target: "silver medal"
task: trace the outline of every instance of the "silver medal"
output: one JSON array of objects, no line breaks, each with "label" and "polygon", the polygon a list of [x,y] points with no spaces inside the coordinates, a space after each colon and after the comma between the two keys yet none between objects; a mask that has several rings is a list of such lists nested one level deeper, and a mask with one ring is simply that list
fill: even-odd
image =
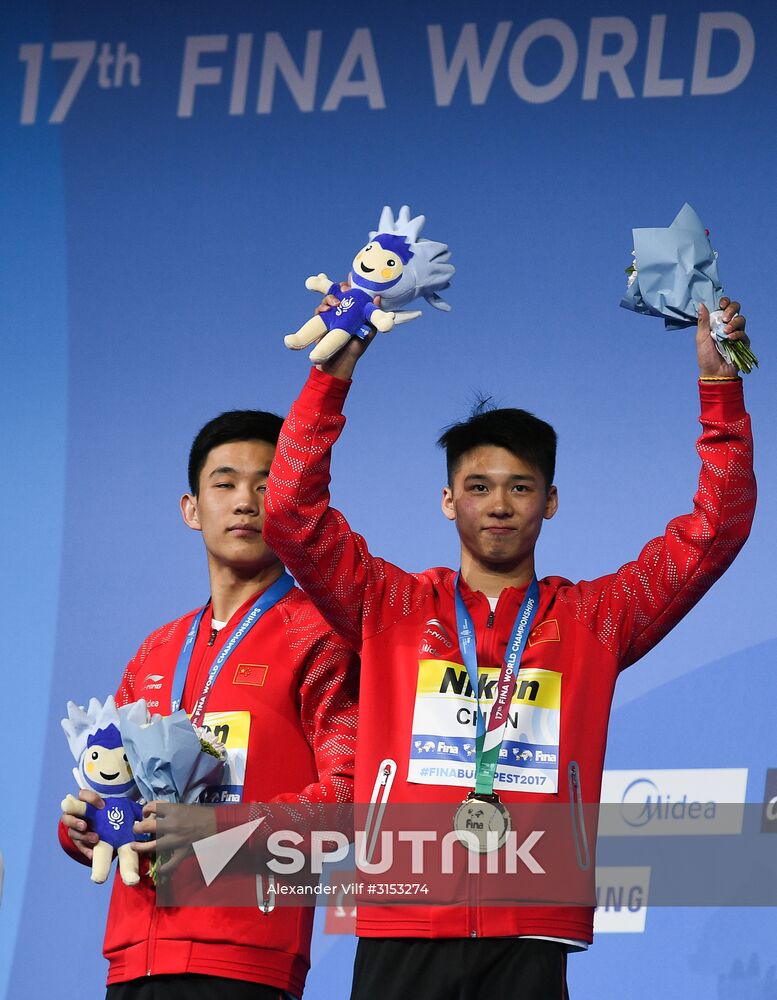
[{"label": "silver medal", "polygon": [[475,849],[481,853],[486,853],[499,849],[504,845],[511,828],[510,814],[495,793],[489,796],[478,797],[473,792],[458,808],[454,816],[453,827],[462,843],[470,849]]}]

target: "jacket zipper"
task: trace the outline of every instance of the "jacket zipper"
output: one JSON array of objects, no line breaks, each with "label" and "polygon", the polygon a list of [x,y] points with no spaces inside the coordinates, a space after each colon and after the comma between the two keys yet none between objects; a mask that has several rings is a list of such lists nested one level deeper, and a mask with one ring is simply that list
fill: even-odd
[{"label": "jacket zipper", "polygon": [[[206,648],[200,651],[200,655],[195,666],[194,655],[189,667],[189,674],[187,675],[184,692],[190,689],[195,692],[192,709],[197,699],[197,692],[201,691],[214,657],[209,651],[215,644],[219,636],[219,630],[211,629],[210,635],[206,643]],[[189,703],[184,700],[184,705]]]},{"label": "jacket zipper", "polygon": [[155,939],[159,909],[155,904],[150,922],[147,949],[147,976],[151,976],[153,967],[152,956],[155,950]]},{"label": "jacket zipper", "polygon": [[486,621],[485,632],[483,639],[481,651],[484,663],[492,663],[497,664],[501,662],[502,658],[499,654],[496,644],[498,639],[495,624],[498,607],[491,608],[489,602],[489,609]]},{"label": "jacket zipper", "polygon": [[396,760],[390,759],[384,759],[379,766],[371,797],[363,834],[362,847],[359,860],[370,863],[375,850],[383,817],[397,768]]},{"label": "jacket zipper", "polygon": [[[260,911],[265,915],[269,915],[275,908],[276,888],[275,877],[271,874],[267,877],[267,890],[265,894],[265,884],[263,875],[257,874],[255,878],[257,905]],[[213,647],[219,634],[220,629],[212,628],[207,644],[208,647]]]},{"label": "jacket zipper", "polygon": [[[478,938],[479,892],[479,879],[474,875],[469,877],[468,936],[473,939]],[[486,630],[493,630],[496,613],[496,608],[490,608],[487,619],[486,626]],[[483,652],[485,657],[492,660],[496,654],[491,650],[491,640],[489,636],[488,651],[484,648]]]},{"label": "jacket zipper", "polygon": [[477,874],[472,874],[468,875],[469,893],[468,920],[468,936],[473,939],[478,937],[479,896],[480,879]]},{"label": "jacket zipper", "polygon": [[579,764],[575,761],[569,761],[568,772],[572,831],[579,868],[584,871],[590,867],[591,859],[585,824],[584,808],[579,770]]},{"label": "jacket zipper", "polygon": [[[158,912],[158,908],[155,905],[149,930],[149,936],[147,950],[147,976],[152,976],[152,953],[154,950],[156,929]],[[207,643],[207,647],[212,647],[218,635],[218,629],[211,629],[211,633]],[[198,674],[202,665],[202,656],[197,668]],[[274,893],[274,884],[271,891]],[[257,882],[261,879],[257,876]],[[259,894],[260,890],[258,887],[257,891]]]}]

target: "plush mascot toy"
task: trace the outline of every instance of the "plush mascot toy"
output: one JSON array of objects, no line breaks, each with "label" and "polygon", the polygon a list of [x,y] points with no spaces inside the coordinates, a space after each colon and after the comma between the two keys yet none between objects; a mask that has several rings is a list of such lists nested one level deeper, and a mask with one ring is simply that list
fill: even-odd
[{"label": "plush mascot toy", "polygon": [[[109,697],[103,706],[98,699],[91,699],[87,711],[68,701],[68,718],[62,720],[62,726],[77,763],[74,774],[81,788],[91,788],[103,798],[105,806],[99,809],[68,794],[61,804],[62,812],[85,818],[100,839],[93,850],[91,879],[99,884],[105,882],[109,873],[114,851],[118,854],[120,876],[126,885],[136,885],[139,881],[139,857],[129,846],[137,838],[133,832],[133,823],[142,818],[142,808],[138,801],[139,794],[124,749],[114,697]],[[145,723],[149,717],[144,703],[137,703],[137,724]]]},{"label": "plush mascot toy", "polygon": [[[306,280],[306,287],[323,295],[334,294],[340,298],[339,305],[309,320],[295,333],[285,337],[285,346],[297,351],[317,342],[309,357],[316,364],[332,358],[354,335],[363,338],[374,328],[386,333],[396,325],[417,318],[421,311],[396,311],[403,305],[423,296],[435,308],[448,311],[451,307],[436,293],[447,288],[455,269],[449,262],[450,252],[446,244],[418,238],[426,217],[411,218],[408,206],[403,206],[395,220],[390,207],[384,207],[377,230],[370,234],[370,240],[353,259],[349,287],[345,292],[323,272]],[[377,296],[381,297],[380,309],[372,300]]]}]

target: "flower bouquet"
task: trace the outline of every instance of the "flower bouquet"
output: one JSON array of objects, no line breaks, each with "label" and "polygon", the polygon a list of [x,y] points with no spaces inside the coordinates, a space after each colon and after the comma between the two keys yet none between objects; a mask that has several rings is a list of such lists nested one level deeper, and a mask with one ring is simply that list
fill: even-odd
[{"label": "flower bouquet", "polygon": [[635,312],[664,318],[666,329],[680,329],[697,324],[698,304],[704,304],[710,312],[711,335],[718,351],[726,361],[745,373],[750,373],[759,362],[744,340],[731,340],[726,336],[719,303],[723,292],[717,269],[717,252],[712,249],[708,232],[693,209],[686,203],[669,227],[633,229],[634,261],[626,270],[629,284],[620,306]]},{"label": "flower bouquet", "polygon": [[[190,804],[197,803],[207,788],[220,782],[226,761],[225,747],[206,729],[194,727],[186,713],[181,710],[167,716],[154,715],[148,723],[137,725],[127,708],[119,708],[120,725],[126,753],[137,785],[146,802],[159,801]],[[156,882],[160,859],[158,855],[151,867],[150,876]]]}]

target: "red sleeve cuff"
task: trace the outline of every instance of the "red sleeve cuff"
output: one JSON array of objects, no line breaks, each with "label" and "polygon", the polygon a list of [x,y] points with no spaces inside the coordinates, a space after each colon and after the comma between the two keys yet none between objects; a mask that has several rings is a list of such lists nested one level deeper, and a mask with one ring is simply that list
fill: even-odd
[{"label": "red sleeve cuff", "polygon": [[323,372],[316,368],[313,368],[301,393],[298,403],[314,410],[318,413],[340,414],[352,381],[341,379]]},{"label": "red sleeve cuff", "polygon": [[70,838],[67,827],[66,828],[60,819],[58,826],[58,839],[61,847],[69,856],[85,865],[90,865],[89,861],[78,849]]},{"label": "red sleeve cuff", "polygon": [[702,417],[709,420],[718,421],[728,421],[738,419],[746,415],[743,391],[743,384],[741,378],[734,381],[723,381],[699,382]]}]

